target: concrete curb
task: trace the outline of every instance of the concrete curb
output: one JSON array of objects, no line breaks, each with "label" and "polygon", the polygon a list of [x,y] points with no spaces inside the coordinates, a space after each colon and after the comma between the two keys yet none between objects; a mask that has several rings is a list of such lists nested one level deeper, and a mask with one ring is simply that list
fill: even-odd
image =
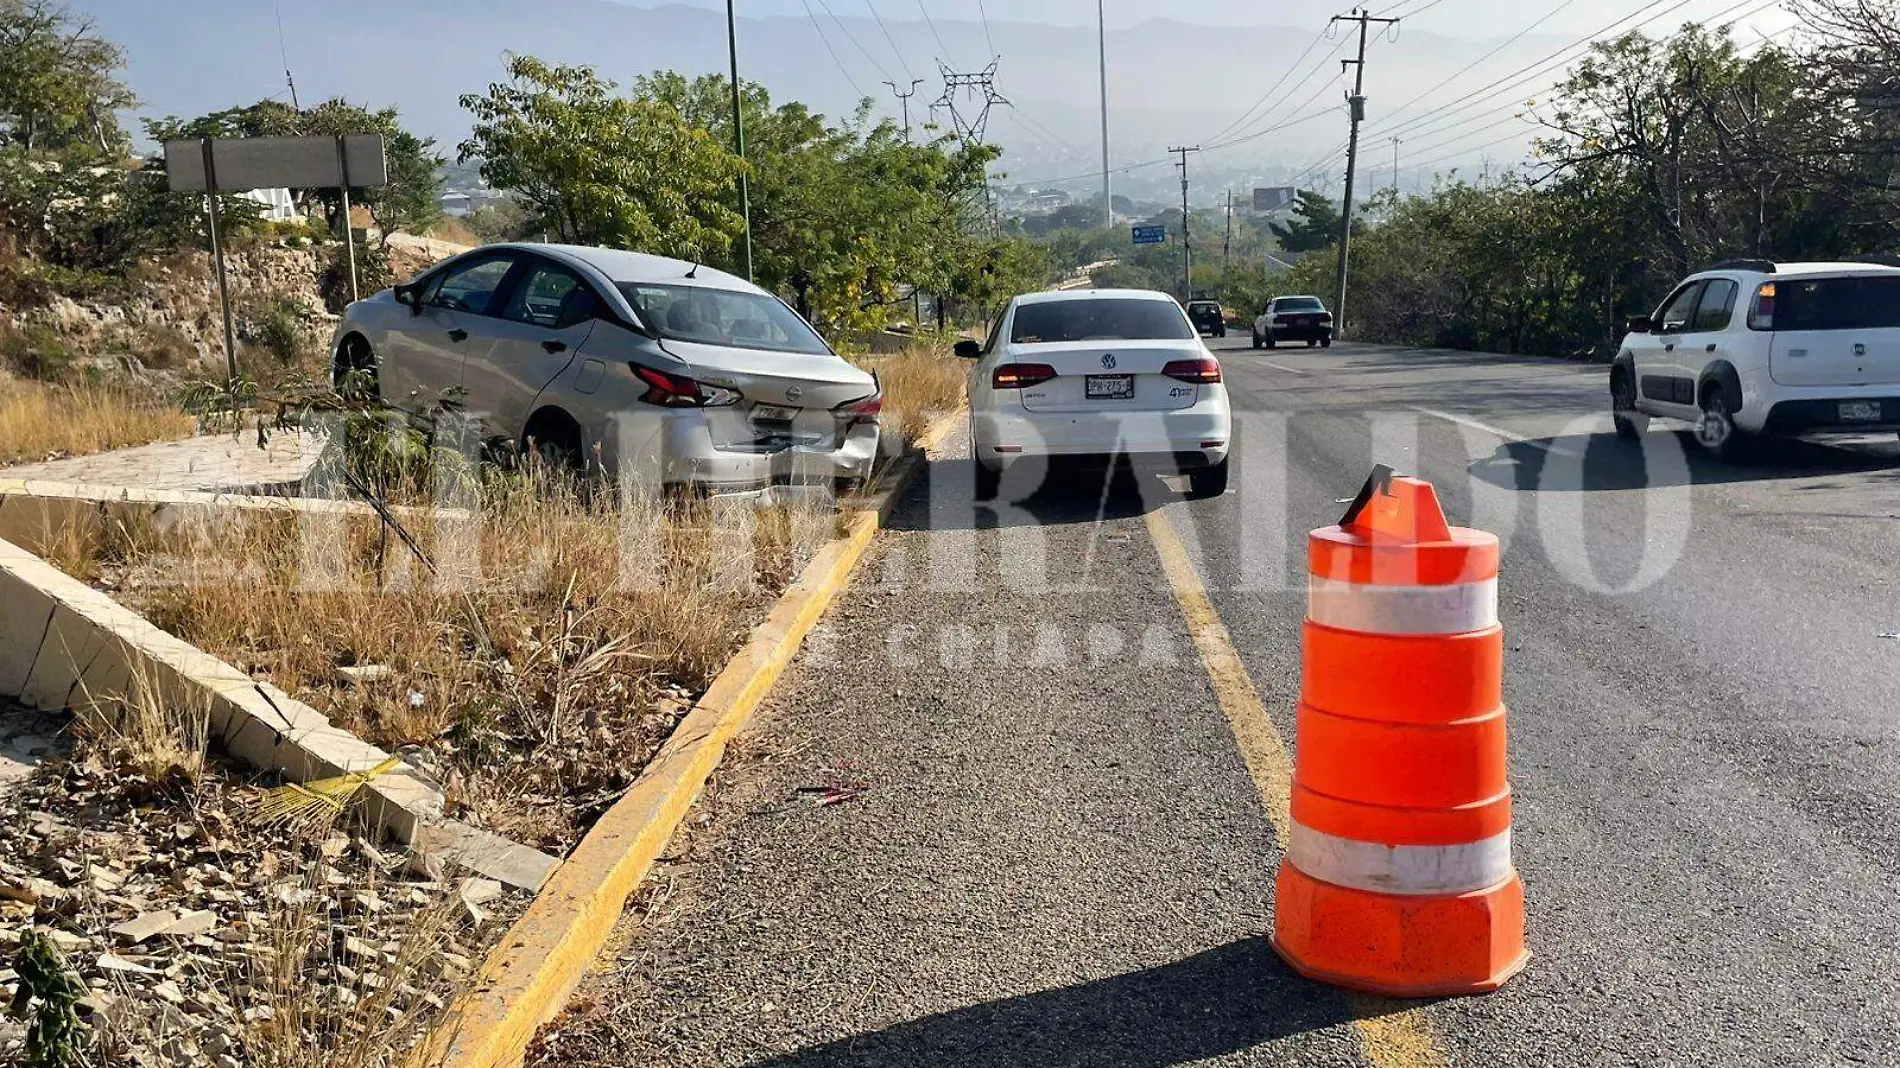
[{"label": "concrete curb", "polygon": [[[324,714],[159,628],[101,592],[69,576],[12,542],[0,539],[0,694],[42,711],[83,709],[128,697],[137,686],[151,688],[161,700],[207,711],[211,733],[232,757],[252,766],[276,771],[300,783],[374,768],[390,754],[332,725]],[[515,887],[536,890],[558,862],[554,858],[479,830],[444,819],[442,792],[406,763],[368,783],[358,796],[371,822],[416,852],[429,852]]]},{"label": "concrete curb", "polygon": [[851,576],[867,548],[925,462],[928,453],[962,423],[962,412],[937,419],[912,453],[889,470],[884,490],[848,521],[845,533],[818,553],[628,791],[592,828],[485,962],[474,989],[459,1002],[413,1063],[448,1068],[516,1068],[539,1028],[558,1013],[594,961],[631,898],[677,830],[721,760],[728,742],[743,728]]},{"label": "concrete curb", "polygon": [[[107,486],[0,478],[0,538],[29,547],[45,544],[46,539],[86,522],[131,524],[146,523],[160,527],[183,522],[204,522],[246,514],[289,514],[316,518],[377,516],[369,504],[354,501]],[[461,509],[433,509],[437,517],[453,520],[471,519],[473,514]],[[419,510],[407,507],[391,509],[399,518],[419,515]]]}]

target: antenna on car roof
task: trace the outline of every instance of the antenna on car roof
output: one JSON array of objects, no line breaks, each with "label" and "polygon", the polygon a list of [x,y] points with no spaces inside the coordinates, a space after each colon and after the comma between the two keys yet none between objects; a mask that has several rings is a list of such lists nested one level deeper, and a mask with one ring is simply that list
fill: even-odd
[{"label": "antenna on car roof", "polygon": [[685,276],[688,280],[696,280],[700,265],[696,260]]}]

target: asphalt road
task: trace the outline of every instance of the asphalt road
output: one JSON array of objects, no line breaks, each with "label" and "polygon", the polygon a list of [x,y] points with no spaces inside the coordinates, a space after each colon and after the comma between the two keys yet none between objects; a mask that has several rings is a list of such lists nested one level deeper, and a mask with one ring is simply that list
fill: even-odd
[{"label": "asphalt road", "polygon": [[[701,823],[627,928],[625,945],[550,1036],[543,1063],[726,1065],[1900,1065],[1900,615],[1895,573],[1900,451],[1892,442],[1778,446],[1744,467],[1703,460],[1685,435],[1659,427],[1640,448],[1608,435],[1602,370],[1567,363],[1347,346],[1250,352],[1243,336],[1220,343],[1240,422],[1234,491],[1192,503],[1159,479],[1074,480],[996,518],[971,507],[966,461],[939,460],[705,805]],[[1405,1014],[1298,980],[1266,948],[1279,847],[1273,821],[1161,570],[1148,512],[1184,543],[1275,728],[1291,743],[1307,529],[1333,522],[1376,460],[1432,480],[1453,519],[1501,534],[1517,862],[1527,884],[1531,967],[1497,995],[1432,1003]]]}]

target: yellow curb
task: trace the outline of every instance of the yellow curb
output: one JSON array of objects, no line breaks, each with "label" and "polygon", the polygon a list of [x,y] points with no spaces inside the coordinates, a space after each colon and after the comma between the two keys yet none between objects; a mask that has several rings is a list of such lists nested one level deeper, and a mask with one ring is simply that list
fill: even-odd
[{"label": "yellow curb", "polygon": [[935,420],[916,452],[893,468],[878,500],[849,519],[845,533],[818,553],[628,791],[591,829],[484,963],[473,990],[460,1001],[422,1049],[417,1063],[444,1068],[516,1068],[541,1025],[554,1017],[591,966],[632,896],[676,831],[722,758],[726,745],[748,721],[840,591],[845,588],[863,554],[918,471],[927,452],[938,447],[963,420],[959,412]]}]

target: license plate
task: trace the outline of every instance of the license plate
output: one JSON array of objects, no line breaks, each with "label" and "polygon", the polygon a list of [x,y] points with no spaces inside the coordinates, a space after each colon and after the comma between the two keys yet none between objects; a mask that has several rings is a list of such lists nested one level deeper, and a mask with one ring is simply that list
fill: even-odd
[{"label": "license plate", "polygon": [[1131,399],[1134,394],[1134,375],[1088,375],[1085,382],[1085,396],[1090,399]]},{"label": "license plate", "polygon": [[1882,417],[1882,405],[1876,401],[1863,401],[1859,402],[1843,402],[1839,404],[1839,417],[1842,421],[1869,422],[1879,421]]},{"label": "license plate", "polygon": [[780,406],[758,405],[752,411],[752,417],[756,422],[789,423],[793,422],[798,410],[794,408]]}]

